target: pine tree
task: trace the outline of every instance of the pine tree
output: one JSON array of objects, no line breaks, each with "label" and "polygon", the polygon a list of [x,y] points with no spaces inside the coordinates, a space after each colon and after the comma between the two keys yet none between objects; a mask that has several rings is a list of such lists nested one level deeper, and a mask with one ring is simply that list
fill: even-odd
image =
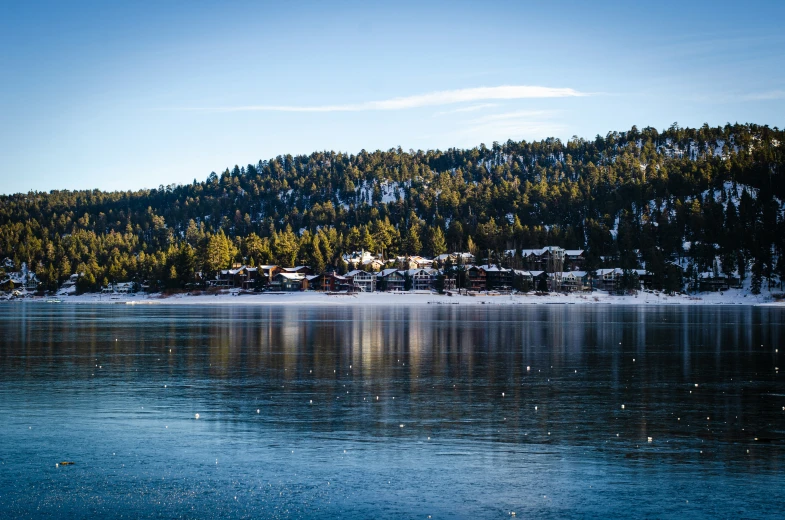
[{"label": "pine tree", "polygon": [[228,240],[221,229],[218,234],[210,236],[208,240],[206,253],[204,269],[211,278],[214,275],[220,270],[228,267],[231,259]]},{"label": "pine tree", "polygon": [[431,233],[430,246],[429,250],[430,254],[434,257],[438,256],[446,252],[447,250],[444,233],[442,231],[440,226],[435,226]]},{"label": "pine tree", "polygon": [[419,255],[421,250],[422,246],[420,239],[420,235],[418,226],[416,224],[412,224],[407,231],[405,239],[405,253],[409,255]]},{"label": "pine tree", "polygon": [[751,289],[751,293],[755,295],[759,295],[761,291],[763,268],[760,261],[755,261],[752,267]]}]

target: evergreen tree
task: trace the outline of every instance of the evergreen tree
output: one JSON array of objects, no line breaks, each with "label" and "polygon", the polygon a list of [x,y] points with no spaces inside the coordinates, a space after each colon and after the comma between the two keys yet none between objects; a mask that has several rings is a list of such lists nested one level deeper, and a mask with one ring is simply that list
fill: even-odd
[{"label": "evergreen tree", "polygon": [[431,233],[430,241],[429,254],[433,257],[435,257],[445,253],[447,250],[445,238],[444,234],[439,226],[435,226]]},{"label": "evergreen tree", "polygon": [[405,239],[405,253],[409,255],[419,255],[422,247],[420,239],[419,229],[416,224],[412,224],[407,231]]}]

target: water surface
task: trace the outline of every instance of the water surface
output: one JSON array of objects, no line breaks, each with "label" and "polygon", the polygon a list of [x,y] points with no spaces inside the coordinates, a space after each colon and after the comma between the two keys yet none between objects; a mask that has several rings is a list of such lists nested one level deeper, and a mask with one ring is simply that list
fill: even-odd
[{"label": "water surface", "polygon": [[[55,305],[20,303],[0,305],[0,517],[327,518],[463,518],[564,517],[782,517],[785,489],[785,385],[776,367],[784,368],[785,311],[779,309],[726,307],[505,306],[341,307]],[[55,467],[59,461],[73,461],[75,465]]]}]

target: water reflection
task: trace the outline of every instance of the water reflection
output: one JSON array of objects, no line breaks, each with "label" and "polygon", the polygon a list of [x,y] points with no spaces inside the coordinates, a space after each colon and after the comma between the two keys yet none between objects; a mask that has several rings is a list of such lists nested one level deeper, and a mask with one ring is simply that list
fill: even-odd
[{"label": "water reflection", "polygon": [[[54,456],[48,443],[83,444],[87,435],[103,437],[102,443],[130,443],[148,454],[150,467],[184,448],[155,437],[147,440],[141,433],[146,428],[199,432],[203,442],[243,446],[242,451],[304,449],[313,464],[335,464],[320,451],[334,444],[368,452],[364,466],[353,467],[355,484],[361,487],[365,476],[402,464],[396,450],[412,450],[435,471],[448,459],[452,480],[479,464],[484,478],[513,470],[534,453],[555,453],[570,460],[581,479],[587,476],[585,462],[640,472],[639,462],[659,468],[694,464],[705,470],[718,462],[733,475],[778,475],[785,456],[785,386],[774,368],[784,364],[778,349],[783,339],[783,311],[769,308],[564,306],[305,307],[63,306],[21,304],[0,306],[0,413],[9,418],[0,434],[25,448],[28,460]],[[15,428],[28,423],[49,431],[36,444]],[[47,420],[55,412],[64,431],[58,433]],[[253,468],[238,460],[236,470],[247,477]],[[782,492],[778,478],[760,484]],[[15,456],[7,443],[0,456],[9,461]],[[209,451],[197,442],[187,455]],[[440,444],[430,452],[421,445],[428,440]],[[0,479],[0,488],[15,490],[15,484]],[[469,492],[458,485],[454,493]]]}]

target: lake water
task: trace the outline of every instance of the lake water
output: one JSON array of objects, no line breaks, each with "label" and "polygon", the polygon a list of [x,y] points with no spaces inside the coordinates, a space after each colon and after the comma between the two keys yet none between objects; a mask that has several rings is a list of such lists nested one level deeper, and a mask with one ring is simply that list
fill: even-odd
[{"label": "lake water", "polygon": [[785,509],[785,383],[775,367],[785,370],[785,309],[743,307],[485,306],[360,307],[174,306],[78,305],[21,303],[0,305],[0,517],[327,518],[506,518],[515,517],[781,518]]}]

